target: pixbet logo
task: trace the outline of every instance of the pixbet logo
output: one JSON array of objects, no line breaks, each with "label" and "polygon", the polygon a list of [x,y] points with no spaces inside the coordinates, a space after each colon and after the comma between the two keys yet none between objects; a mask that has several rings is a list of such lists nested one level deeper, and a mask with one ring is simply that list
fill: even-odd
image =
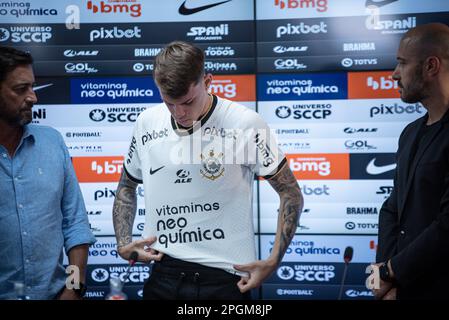
[{"label": "pixbet logo", "polygon": [[331,189],[326,185],[321,186],[323,187],[310,187],[306,185],[302,185],[301,189],[304,195],[318,195],[316,196],[325,195],[330,195],[329,190]]},{"label": "pixbet logo", "polygon": [[99,13],[114,13],[112,14],[121,13],[128,13],[132,17],[141,17],[141,3],[134,3],[138,0],[109,0],[110,5],[104,1],[100,1],[99,5],[94,4],[93,1],[87,1],[87,9],[92,11],[94,14]]},{"label": "pixbet logo", "polygon": [[139,27],[135,26],[134,28],[130,29],[123,30],[118,28],[116,25],[113,29],[104,29],[106,28],[102,27],[99,29],[95,29],[90,32],[90,42],[94,42],[97,39],[118,39],[125,38],[129,39],[134,38],[141,38],[141,30]]},{"label": "pixbet logo", "polygon": [[283,26],[279,26],[276,31],[276,38],[280,38],[285,35],[297,35],[306,34],[313,33],[311,34],[327,33],[327,24],[321,21],[319,24],[309,25],[308,25],[303,22],[299,23],[301,24],[296,25],[289,23],[288,24]]}]

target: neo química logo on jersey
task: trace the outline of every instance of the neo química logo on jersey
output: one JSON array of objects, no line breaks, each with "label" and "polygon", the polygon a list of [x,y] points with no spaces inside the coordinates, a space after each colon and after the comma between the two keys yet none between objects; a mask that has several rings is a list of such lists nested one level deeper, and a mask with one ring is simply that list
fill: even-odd
[{"label": "neo qu\u00edmica logo on jersey", "polygon": [[347,99],[347,77],[346,73],[320,73],[318,74],[295,74],[273,75],[262,75],[258,77],[258,99],[262,101],[299,100],[319,100],[342,99]]},{"label": "neo qu\u00edmica logo on jersey", "polygon": [[85,104],[112,103],[156,103],[161,102],[160,94],[152,78],[150,77],[141,77],[137,78],[77,78],[71,79],[71,103]]}]

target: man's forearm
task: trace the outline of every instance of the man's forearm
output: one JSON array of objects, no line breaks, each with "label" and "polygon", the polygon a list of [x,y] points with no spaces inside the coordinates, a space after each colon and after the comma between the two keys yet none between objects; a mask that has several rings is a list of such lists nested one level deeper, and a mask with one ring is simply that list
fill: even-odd
[{"label": "man's forearm", "polygon": [[303,207],[303,198],[295,177],[287,165],[275,176],[268,181],[278,193],[280,197],[280,204],[277,230],[273,250],[270,258],[274,259],[276,265],[280,263],[287,249],[295,234],[299,219],[300,213]]},{"label": "man's forearm", "polygon": [[137,184],[129,179],[124,171],[123,172],[118,186],[113,206],[113,223],[118,247],[126,245],[132,242],[132,230],[137,208],[137,203],[136,190]]},{"label": "man's forearm", "polygon": [[76,246],[72,247],[68,253],[69,265],[74,265],[78,267],[79,269],[80,282],[85,283],[86,272],[86,268],[88,257],[88,251],[89,245],[87,244],[83,244]]}]

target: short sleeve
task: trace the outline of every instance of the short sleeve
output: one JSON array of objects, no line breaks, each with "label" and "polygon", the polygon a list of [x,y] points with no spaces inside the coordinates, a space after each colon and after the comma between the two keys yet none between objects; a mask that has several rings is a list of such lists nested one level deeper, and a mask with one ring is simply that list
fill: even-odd
[{"label": "short sleeve", "polygon": [[142,176],[141,163],[139,155],[139,146],[137,138],[139,130],[138,129],[138,122],[136,122],[130,144],[129,150],[125,156],[124,167],[125,172],[129,178],[133,181],[137,183],[142,183]]},{"label": "short sleeve", "polygon": [[269,179],[277,173],[286,163],[286,159],[283,153],[279,148],[276,137],[274,133],[260,115],[254,112],[251,117],[250,129],[246,130],[246,140],[249,157],[249,164],[255,174],[266,179]]}]

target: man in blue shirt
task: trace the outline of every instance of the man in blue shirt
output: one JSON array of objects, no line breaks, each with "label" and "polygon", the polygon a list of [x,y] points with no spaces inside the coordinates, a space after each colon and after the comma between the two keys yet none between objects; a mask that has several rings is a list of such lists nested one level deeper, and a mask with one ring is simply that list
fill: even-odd
[{"label": "man in blue shirt", "polygon": [[[95,239],[90,229],[82,196],[69,155],[61,135],[55,130],[48,127],[29,125],[32,119],[32,108],[37,99],[33,90],[34,78],[32,67],[32,58],[29,54],[12,48],[0,46],[0,299],[14,299],[14,283],[18,282],[24,284],[24,294],[32,299],[81,299],[89,244],[93,244]],[[63,266],[63,246],[68,256],[70,265],[79,267],[81,288],[77,290],[65,287],[67,275]]]}]

